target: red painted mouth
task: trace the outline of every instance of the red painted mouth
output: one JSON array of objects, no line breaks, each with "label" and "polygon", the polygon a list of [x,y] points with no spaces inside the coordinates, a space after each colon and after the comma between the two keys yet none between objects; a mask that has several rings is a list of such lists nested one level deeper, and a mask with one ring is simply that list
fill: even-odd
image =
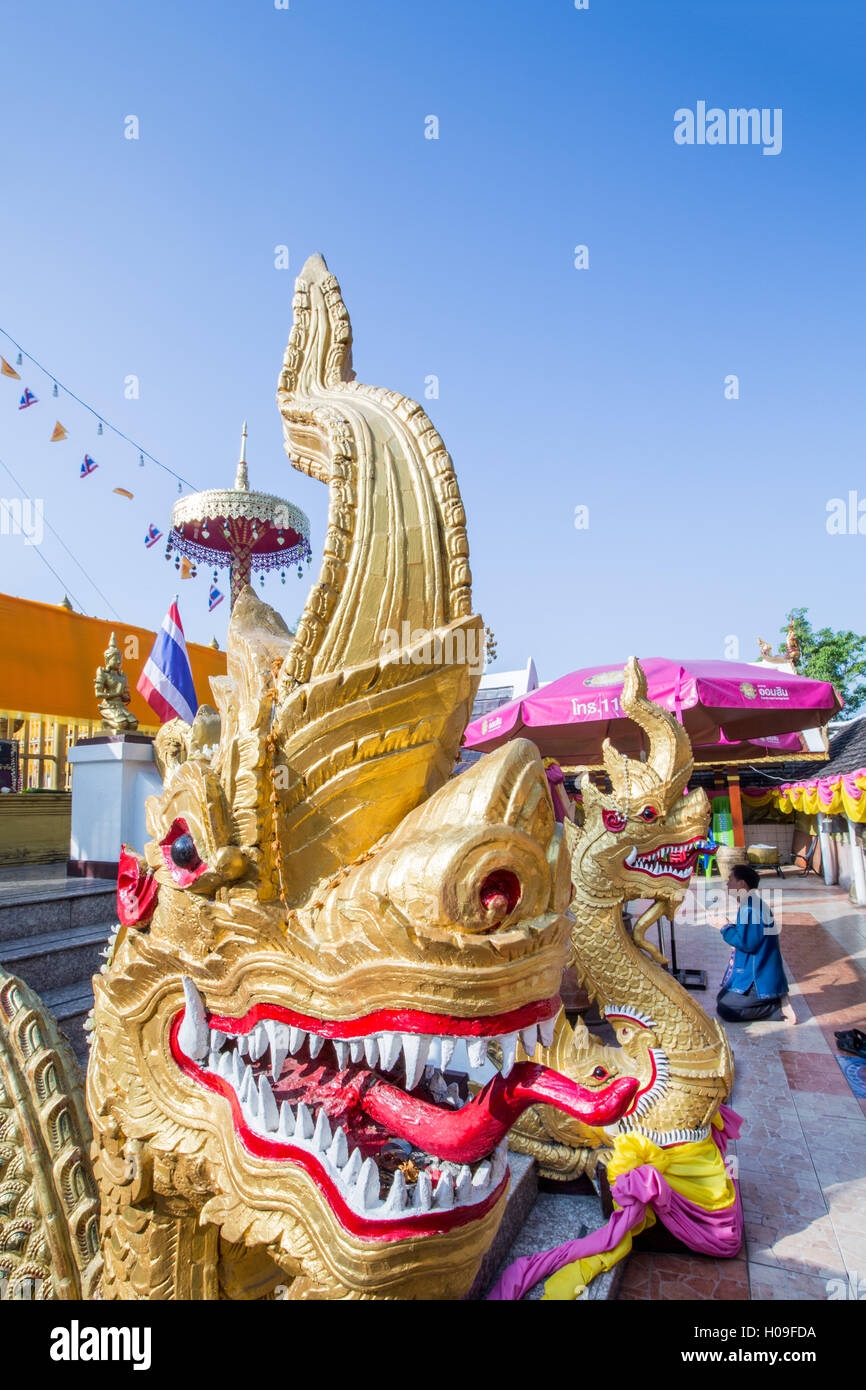
[{"label": "red painted mouth", "polygon": [[701,855],[714,853],[717,846],[698,836],[690,841],[659,846],[643,855],[637,853],[635,846],[623,862],[623,866],[627,871],[641,873],[651,878],[670,877],[681,882],[688,882]]},{"label": "red painted mouth", "polygon": [[[587,1089],[534,1062],[514,1063],[518,1027],[527,1051],[534,1052],[539,1030],[549,1040],[559,999],[546,1000],[503,1015],[471,1019],[386,1009],[357,1020],[315,1020],[279,1006],[257,1005],[241,1019],[205,1014],[203,1005],[187,983],[187,1008],[174,1018],[169,1039],[173,1056],[186,1075],[229,1101],[236,1131],[245,1147],[257,1157],[300,1166],[313,1178],[344,1227],[365,1239],[393,1240],[445,1231],[481,1218],[499,1200],[507,1184],[506,1133],[525,1108],[537,1102],[553,1105],[589,1125],[610,1124],[631,1106],[640,1082],[623,1077],[597,1090]],[[494,1037],[502,1050],[502,1070],[470,1102],[464,1074],[447,1069],[458,1042],[468,1042],[472,1066],[478,1065]]]}]

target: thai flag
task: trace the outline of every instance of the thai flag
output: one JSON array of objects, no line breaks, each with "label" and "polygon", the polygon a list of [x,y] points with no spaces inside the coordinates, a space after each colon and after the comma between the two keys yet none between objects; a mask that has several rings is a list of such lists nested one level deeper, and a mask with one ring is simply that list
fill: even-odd
[{"label": "thai flag", "polygon": [[151,653],[140,675],[136,688],[158,715],[162,724],[176,717],[189,723],[193,721],[198,705],[176,596],[165,618]]},{"label": "thai flag", "polygon": [[147,548],[152,547],[161,537],[163,533],[158,528],[155,524],[151,523],[148,528],[147,534],[144,542]]},{"label": "thai flag", "polygon": [[208,611],[212,612],[218,604],[223,601],[224,596],[215,585],[211,585],[209,590],[208,601]]},{"label": "thai flag", "polygon": [[38,398],[26,387],[24,392],[20,399],[19,405],[19,409],[24,409],[38,402]]},{"label": "thai flag", "polygon": [[85,454],[80,470],[80,479],[88,476],[100,466],[92,459],[89,455]]}]

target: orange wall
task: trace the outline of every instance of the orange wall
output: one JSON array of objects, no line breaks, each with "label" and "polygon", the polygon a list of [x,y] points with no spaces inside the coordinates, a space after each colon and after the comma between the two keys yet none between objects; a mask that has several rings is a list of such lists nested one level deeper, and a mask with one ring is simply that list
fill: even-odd
[{"label": "orange wall", "polygon": [[[9,712],[39,714],[75,721],[100,720],[92,685],[98,665],[102,665],[112,631],[115,635],[132,695],[130,708],[144,726],[157,726],[157,715],[134,689],[142,668],[149,656],[156,636],[155,632],[130,625],[87,617],[56,606],[0,594],[0,708]],[[201,703],[213,703],[209,682],[210,676],[226,674],[226,653],[190,643],[188,648],[196,693]]]}]

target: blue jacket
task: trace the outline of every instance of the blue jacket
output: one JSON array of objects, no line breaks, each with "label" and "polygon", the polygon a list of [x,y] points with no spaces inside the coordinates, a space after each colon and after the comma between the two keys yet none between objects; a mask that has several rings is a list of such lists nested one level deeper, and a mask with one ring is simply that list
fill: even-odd
[{"label": "blue jacket", "polygon": [[772,913],[756,891],[739,908],[736,923],[723,927],[721,935],[734,949],[721,986],[735,993],[746,994],[754,983],[757,999],[781,998],[787,993],[788,987]]}]

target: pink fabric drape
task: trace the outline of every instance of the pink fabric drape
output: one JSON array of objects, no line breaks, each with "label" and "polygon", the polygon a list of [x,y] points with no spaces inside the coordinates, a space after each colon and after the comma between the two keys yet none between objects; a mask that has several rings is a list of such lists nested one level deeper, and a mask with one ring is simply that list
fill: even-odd
[{"label": "pink fabric drape", "polygon": [[[719,1211],[707,1211],[675,1192],[660,1172],[649,1165],[643,1165],[618,1176],[611,1190],[619,1207],[605,1226],[587,1236],[533,1256],[522,1257],[511,1264],[488,1296],[489,1300],[518,1300],[537,1283],[576,1260],[613,1249],[626,1234],[642,1221],[648,1205],[671,1233],[696,1252],[722,1258],[733,1258],[742,1246],[743,1220],[739,1192],[735,1181],[736,1199],[731,1206]],[[712,1136],[723,1157],[730,1139],[738,1137],[743,1119],[723,1103],[719,1108],[723,1130],[712,1129]]]}]

